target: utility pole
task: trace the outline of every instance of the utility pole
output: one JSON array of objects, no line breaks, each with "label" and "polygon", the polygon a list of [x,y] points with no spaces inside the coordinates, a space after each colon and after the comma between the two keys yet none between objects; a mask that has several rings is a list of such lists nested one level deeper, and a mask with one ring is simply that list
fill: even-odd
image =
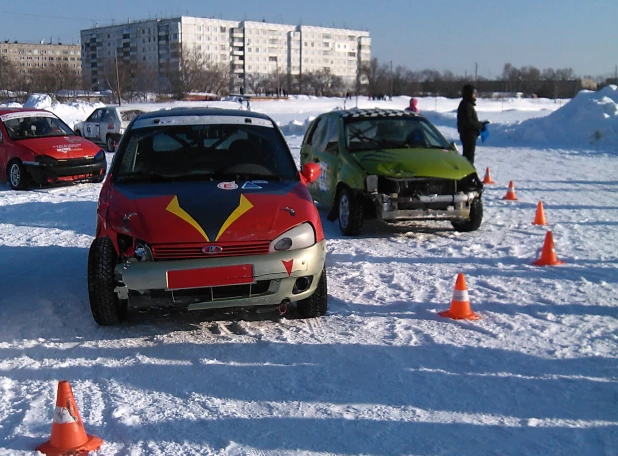
[{"label": "utility pole", "polygon": [[116,85],[118,100],[118,105],[121,106],[120,84],[119,77],[118,60],[117,51],[116,49],[115,54],[115,59],[116,79]]},{"label": "utility pole", "polygon": [[479,81],[478,80],[478,63],[475,62],[475,82]]},{"label": "utility pole", "polygon": [[392,59],[390,62],[390,74],[391,78],[390,93],[390,101],[392,101],[393,91],[393,83],[394,77],[393,72],[393,68]]}]

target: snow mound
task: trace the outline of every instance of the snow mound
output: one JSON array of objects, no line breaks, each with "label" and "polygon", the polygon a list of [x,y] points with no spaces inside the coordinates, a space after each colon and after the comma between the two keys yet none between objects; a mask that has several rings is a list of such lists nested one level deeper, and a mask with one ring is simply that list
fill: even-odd
[{"label": "snow mound", "polygon": [[610,85],[598,91],[582,90],[570,101],[562,107],[545,117],[530,119],[512,125],[492,128],[492,137],[487,145],[527,145],[559,147],[580,148],[615,149],[618,145],[618,86]]},{"label": "snow mound", "polygon": [[40,109],[49,109],[52,105],[52,100],[50,96],[46,94],[31,94],[28,99],[24,105],[25,108]]}]

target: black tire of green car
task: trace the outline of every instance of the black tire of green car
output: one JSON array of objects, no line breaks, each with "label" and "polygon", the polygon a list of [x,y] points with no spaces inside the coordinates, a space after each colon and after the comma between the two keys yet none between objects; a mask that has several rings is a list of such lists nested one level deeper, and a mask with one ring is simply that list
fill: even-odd
[{"label": "black tire of green car", "polygon": [[344,187],[340,191],[337,200],[338,219],[341,232],[346,236],[355,236],[360,234],[364,220],[364,208],[362,203],[350,189]]},{"label": "black tire of green car", "polygon": [[327,310],[327,282],[326,269],[324,268],[322,272],[315,292],[308,298],[298,301],[296,305],[299,313],[303,318],[313,318],[321,316],[325,314]]},{"label": "black tire of green car", "polygon": [[7,179],[11,188],[14,190],[22,190],[27,188],[28,180],[28,176],[22,163],[18,159],[13,159],[8,163],[6,171],[7,173]]},{"label": "black tire of green car", "polygon": [[117,255],[112,242],[109,238],[98,238],[93,241],[90,248],[88,260],[88,291],[91,310],[94,319],[97,324],[104,326],[118,324],[126,318],[128,310],[128,304],[126,300],[120,300],[114,290],[116,285],[114,269],[117,263]]},{"label": "black tire of green car", "polygon": [[464,222],[456,221],[452,221],[453,228],[457,231],[462,232],[469,232],[477,230],[481,225],[483,217],[483,206],[482,199],[479,197],[474,199],[472,203],[471,203],[469,220]]}]

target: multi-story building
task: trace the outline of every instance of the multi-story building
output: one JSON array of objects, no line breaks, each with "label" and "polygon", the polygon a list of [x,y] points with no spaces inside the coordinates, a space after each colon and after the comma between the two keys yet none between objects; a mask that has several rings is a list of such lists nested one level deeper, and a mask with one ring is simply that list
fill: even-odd
[{"label": "multi-story building", "polygon": [[235,91],[246,87],[250,78],[276,78],[280,88],[288,88],[303,75],[327,69],[333,75],[341,77],[347,88],[355,87],[359,73],[359,68],[369,62],[371,54],[371,39],[367,31],[305,26],[299,26],[249,21],[232,21],[184,16],[176,18],[148,20],[104,27],[97,27],[81,31],[82,54],[82,75],[85,88],[99,90],[108,88],[111,73],[116,69],[118,59],[132,68],[132,78],[137,78],[139,73],[155,74],[158,87],[165,87],[169,82],[170,71],[181,69],[183,58],[196,55],[201,57],[202,61],[225,66],[230,72],[230,90]]},{"label": "multi-story building", "polygon": [[43,41],[35,44],[5,41],[0,43],[0,58],[4,58],[17,66],[21,74],[28,74],[37,69],[55,66],[65,66],[77,73],[81,73],[81,54],[80,45],[69,45],[60,43],[54,44],[47,44]]}]

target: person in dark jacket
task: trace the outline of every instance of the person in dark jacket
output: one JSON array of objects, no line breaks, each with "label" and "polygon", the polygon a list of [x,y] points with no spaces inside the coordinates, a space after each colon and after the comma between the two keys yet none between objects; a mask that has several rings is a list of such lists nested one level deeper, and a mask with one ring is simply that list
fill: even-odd
[{"label": "person in dark jacket", "polygon": [[480,132],[485,130],[489,121],[480,122],[475,109],[477,92],[475,87],[471,84],[465,84],[462,89],[462,100],[459,105],[457,113],[457,126],[463,149],[463,156],[467,158],[471,164],[474,164],[475,151],[477,138],[480,134]]}]

